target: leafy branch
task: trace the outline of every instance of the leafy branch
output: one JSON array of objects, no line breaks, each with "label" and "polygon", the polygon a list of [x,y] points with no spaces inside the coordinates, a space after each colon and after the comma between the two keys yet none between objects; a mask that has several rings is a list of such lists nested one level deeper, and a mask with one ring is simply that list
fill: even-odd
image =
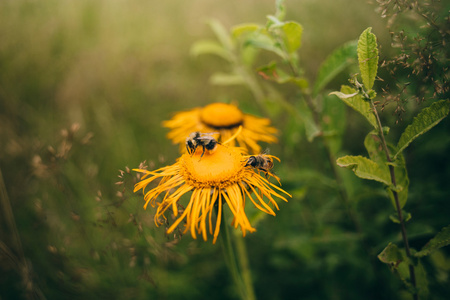
[{"label": "leafy branch", "polygon": [[[410,143],[436,125],[449,114],[450,104],[449,100],[442,100],[434,103],[429,107],[423,110],[404,131],[396,147],[389,144],[386,140],[385,135],[389,130],[383,127],[374,101],[376,94],[372,89],[377,75],[378,53],[376,38],[369,27],[360,36],[357,48],[360,73],[363,83],[359,83],[355,77],[352,81],[354,88],[343,86],[340,92],[332,92],[344,102],[365,117],[368,122],[374,127],[377,137],[378,148],[374,146],[374,142],[371,138],[374,134],[370,133],[365,142],[370,158],[359,156],[344,156],[337,160],[337,165],[353,170],[356,176],[365,179],[378,181],[385,185],[398,217],[392,220],[400,224],[401,233],[404,246],[404,253],[393,244],[389,244],[378,257],[381,261],[389,264],[392,269],[399,270],[400,263],[407,267],[410,278],[400,271],[396,274],[409,286],[414,300],[418,299],[420,294],[426,297],[428,290],[424,271],[419,262],[415,263],[413,259],[413,253],[410,247],[405,224],[406,220],[402,208],[406,205],[409,181],[402,153]],[[421,257],[427,255],[436,249],[450,243],[448,226],[429,243],[422,251],[416,253],[414,257]],[[378,153],[380,148],[384,154],[384,158]]]}]

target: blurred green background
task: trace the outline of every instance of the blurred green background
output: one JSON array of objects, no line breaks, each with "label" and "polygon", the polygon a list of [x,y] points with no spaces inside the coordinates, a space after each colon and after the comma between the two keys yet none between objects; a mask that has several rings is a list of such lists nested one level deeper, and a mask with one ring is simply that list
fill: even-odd
[{"label": "blurred green background", "polygon": [[[186,1],[50,0],[44,1],[6,0],[0,2],[0,167],[3,178],[1,213],[0,299],[235,299],[236,295],[223,259],[220,245],[193,239],[187,234],[180,240],[164,236],[164,227],[154,228],[153,209],[143,210],[143,197],[131,193],[136,175],[128,173],[126,167],[135,168],[143,161],[155,168],[174,163],[179,149],[164,137],[168,132],[160,124],[175,112],[217,101],[239,101],[247,113],[262,115],[247,88],[215,86],[207,83],[211,74],[226,67],[223,61],[211,56],[191,57],[189,48],[199,39],[215,37],[205,21],[215,18],[227,27],[246,22],[266,23],[266,15],[274,13],[274,0]],[[300,137],[285,147],[282,134],[280,144],[271,146],[271,153],[283,160],[276,168],[285,188],[294,195],[290,203],[282,203],[276,218],[268,217],[257,223],[257,232],[246,238],[257,299],[398,299],[401,284],[375,256],[391,241],[400,242],[398,226],[388,219],[393,210],[382,187],[353,179],[356,200],[351,204],[358,212],[367,245],[363,244],[348,222],[344,208],[337,201],[333,186],[325,169],[312,173],[303,169],[319,154],[313,152],[319,145]],[[390,36],[376,4],[363,1],[333,0],[287,0],[288,18],[301,23],[304,29],[300,60],[307,79],[314,80],[321,63],[332,50],[347,41],[356,39],[365,28],[372,27],[384,55],[389,55]],[[418,248],[449,222],[449,178],[450,122],[446,120],[416,142],[407,153],[411,183],[410,200],[406,208],[414,217],[408,225],[412,246]],[[448,294],[450,262],[448,248],[431,257],[427,264],[437,300]],[[349,112],[344,147],[346,153],[364,155],[363,140],[370,127],[361,126],[359,117]],[[389,108],[381,115],[396,137],[422,107],[412,102],[400,123]],[[292,125],[280,116],[271,122],[282,131]],[[330,89],[339,89],[349,74],[330,83]]]}]

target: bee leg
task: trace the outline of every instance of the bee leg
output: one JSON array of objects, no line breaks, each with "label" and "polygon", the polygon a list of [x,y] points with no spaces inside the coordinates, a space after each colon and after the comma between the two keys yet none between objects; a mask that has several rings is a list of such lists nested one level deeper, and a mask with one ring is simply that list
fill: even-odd
[{"label": "bee leg", "polygon": [[197,150],[198,145],[195,145],[193,148],[191,153],[190,154],[192,157],[196,152],[196,148]]},{"label": "bee leg", "polygon": [[200,160],[203,156],[206,150],[205,146],[203,144],[202,146],[202,150],[203,150],[201,155],[200,158]]}]

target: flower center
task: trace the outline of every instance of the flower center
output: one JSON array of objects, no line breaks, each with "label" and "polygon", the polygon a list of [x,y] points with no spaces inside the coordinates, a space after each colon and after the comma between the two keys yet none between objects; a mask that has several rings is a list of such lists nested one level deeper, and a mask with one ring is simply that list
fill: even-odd
[{"label": "flower center", "polygon": [[242,155],[239,149],[218,144],[214,150],[206,151],[201,158],[201,156],[203,151],[200,146],[193,155],[186,153],[181,156],[180,161],[182,168],[182,175],[187,183],[197,188],[212,187],[224,188],[241,180],[244,175],[244,167],[242,161]]},{"label": "flower center", "polygon": [[203,123],[212,127],[219,128],[229,128],[238,126],[242,124],[243,120],[243,113],[235,106],[230,104],[220,103],[214,103],[206,106],[201,110],[200,114],[200,118]]}]

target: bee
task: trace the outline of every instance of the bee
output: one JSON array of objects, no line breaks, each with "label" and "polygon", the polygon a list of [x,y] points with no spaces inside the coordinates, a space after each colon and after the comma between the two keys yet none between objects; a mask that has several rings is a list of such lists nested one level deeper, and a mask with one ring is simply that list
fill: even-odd
[{"label": "bee", "polygon": [[186,139],[186,148],[188,153],[192,155],[196,152],[196,150],[200,145],[203,149],[202,153],[200,157],[201,158],[204,154],[207,149],[208,150],[210,151],[214,149],[217,145],[219,143],[212,135],[218,133],[210,133],[192,132]]},{"label": "bee", "polygon": [[248,159],[245,166],[250,166],[259,170],[265,173],[270,173],[270,171],[273,167],[273,160],[270,156],[262,154],[258,154],[260,155],[250,156]]},{"label": "bee", "polygon": [[273,162],[273,158],[279,160],[278,158],[271,155],[266,154],[266,150],[264,153],[252,156],[249,157],[246,162],[245,166],[250,166],[260,171],[265,173],[265,177],[271,176],[276,178],[278,181],[278,177],[271,171],[273,167],[274,163]]}]

